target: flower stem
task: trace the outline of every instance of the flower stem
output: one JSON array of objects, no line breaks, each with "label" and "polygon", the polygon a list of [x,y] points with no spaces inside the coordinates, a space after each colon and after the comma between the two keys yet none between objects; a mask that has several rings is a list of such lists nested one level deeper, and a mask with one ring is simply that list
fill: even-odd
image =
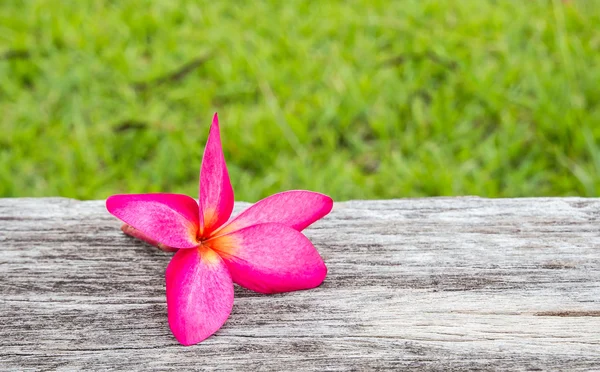
[{"label": "flower stem", "polygon": [[174,252],[179,249],[166,246],[147,236],[140,231],[131,226],[127,224],[123,224],[121,229],[124,233],[133,237],[141,240],[166,252]]}]

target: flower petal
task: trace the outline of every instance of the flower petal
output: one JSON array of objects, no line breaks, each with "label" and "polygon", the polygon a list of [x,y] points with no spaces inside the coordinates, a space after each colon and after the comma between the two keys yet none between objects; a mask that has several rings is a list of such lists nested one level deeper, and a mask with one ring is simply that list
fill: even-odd
[{"label": "flower petal", "polygon": [[136,229],[149,238],[170,247],[179,248],[191,248],[197,246],[198,216],[198,206],[195,200],[188,196],[177,194],[123,194],[110,196],[106,202],[107,210],[122,221]]},{"label": "flower petal", "polygon": [[292,190],[272,195],[259,201],[244,211],[228,224],[218,231],[214,233],[215,236],[229,233],[252,225],[264,223],[279,223],[293,228],[300,231],[326,215],[330,212],[333,206],[333,201],[329,196],[319,193],[302,190]]},{"label": "flower petal", "polygon": [[203,157],[200,174],[199,201],[200,199],[200,230],[202,236],[206,236],[219,227],[228,220],[233,209],[234,201],[234,196],[221,146],[218,117],[215,113]]},{"label": "flower petal", "polygon": [[228,267],[234,282],[249,289],[263,293],[274,293],[313,288],[319,286],[323,281],[327,273],[327,269],[321,257],[310,241],[303,234],[292,228],[281,224],[267,223],[252,226],[208,240],[206,244],[219,254]]},{"label": "flower petal", "polygon": [[217,253],[205,247],[194,249],[179,250],[173,257],[166,270],[166,288],[168,319],[171,330],[178,341],[184,345],[191,345],[202,341],[220,329],[227,319],[232,309],[234,293],[232,280],[227,268]]}]

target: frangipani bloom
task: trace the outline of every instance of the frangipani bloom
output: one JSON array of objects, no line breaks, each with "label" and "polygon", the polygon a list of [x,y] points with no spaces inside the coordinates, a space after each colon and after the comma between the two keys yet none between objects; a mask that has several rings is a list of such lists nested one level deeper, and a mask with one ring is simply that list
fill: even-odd
[{"label": "frangipani bloom", "polygon": [[221,146],[218,118],[215,113],[206,146],[200,172],[199,202],[183,194],[127,194],[110,196],[106,202],[108,211],[124,222],[123,231],[168,251],[176,251],[166,270],[166,291],[169,326],[177,340],[184,345],[191,345],[202,341],[220,329],[230,314],[233,304],[233,282],[260,293],[275,293],[314,288],[323,282],[328,269],[312,244],[300,231],[330,212],[333,204],[332,199],[320,193],[296,190],[279,193],[263,199],[229,221],[234,203],[234,196]]}]

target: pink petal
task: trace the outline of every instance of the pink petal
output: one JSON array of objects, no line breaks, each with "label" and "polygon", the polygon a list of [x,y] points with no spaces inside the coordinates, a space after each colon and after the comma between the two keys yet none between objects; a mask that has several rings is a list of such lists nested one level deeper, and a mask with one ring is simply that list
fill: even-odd
[{"label": "pink petal", "polygon": [[144,235],[149,238],[170,247],[179,248],[192,248],[199,244],[197,240],[198,222],[198,206],[195,200],[186,195],[174,194],[125,194],[110,196],[106,202],[107,210],[112,214],[127,224],[138,230]]},{"label": "pink petal", "polygon": [[221,146],[218,117],[215,113],[206,146],[201,167],[200,178],[199,198],[200,202],[200,230],[202,236],[207,236],[213,231],[219,227],[228,220],[233,209],[234,201],[234,196]]},{"label": "pink petal", "polygon": [[252,225],[264,223],[279,223],[293,228],[300,231],[326,215],[331,211],[333,205],[333,201],[329,196],[315,192],[300,190],[292,190],[272,195],[259,201],[247,209],[234,219],[233,221],[214,233],[215,236],[229,233]]},{"label": "pink petal", "polygon": [[281,224],[267,223],[252,226],[208,240],[206,244],[216,251],[225,262],[235,283],[252,290],[263,293],[274,293],[313,288],[319,286],[323,281],[327,273],[327,269],[321,257],[310,241],[303,234],[292,228]]},{"label": "pink petal", "polygon": [[166,288],[168,319],[171,330],[178,341],[185,346],[199,343],[220,329],[227,319],[232,309],[234,293],[232,280],[227,268],[217,253],[205,247],[200,247],[196,249],[179,250],[173,257],[166,270]]}]

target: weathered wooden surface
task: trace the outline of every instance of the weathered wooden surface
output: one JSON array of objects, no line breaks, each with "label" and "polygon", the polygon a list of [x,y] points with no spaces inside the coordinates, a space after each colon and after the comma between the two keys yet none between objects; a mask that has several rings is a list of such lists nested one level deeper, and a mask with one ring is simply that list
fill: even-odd
[{"label": "weathered wooden surface", "polygon": [[[330,215],[306,231],[328,264],[329,274],[323,286],[314,290],[267,296],[236,288],[234,312],[219,333],[197,346],[181,347],[168,330],[163,273],[171,255],[121,234],[120,223],[106,212],[102,201],[83,202],[53,197],[49,199],[0,199],[0,367],[6,370],[140,369],[309,370],[387,369],[458,370],[600,370],[600,199],[517,199],[441,198],[337,203]],[[237,211],[248,204],[238,203]]]}]

